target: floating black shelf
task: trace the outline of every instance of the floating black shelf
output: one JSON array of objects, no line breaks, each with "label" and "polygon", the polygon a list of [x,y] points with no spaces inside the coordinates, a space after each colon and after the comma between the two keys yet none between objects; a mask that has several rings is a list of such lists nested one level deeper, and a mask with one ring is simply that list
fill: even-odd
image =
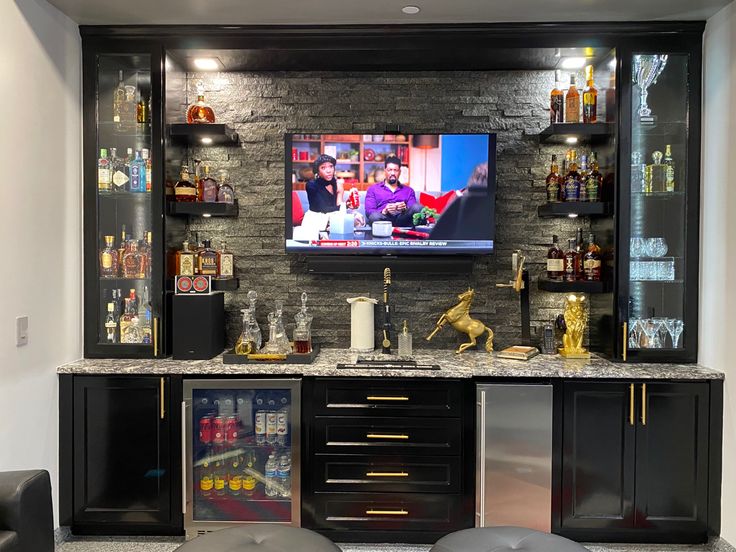
[{"label": "floating black shelf", "polygon": [[[196,124],[177,123],[168,125],[170,135],[174,141],[194,146],[221,145],[237,145],[239,141],[239,135],[229,125],[216,123],[210,124]],[[210,138],[212,141],[206,144],[202,142],[202,138]]]},{"label": "floating black shelf", "polygon": [[611,292],[613,287],[611,280],[593,281],[585,281],[585,280],[570,282],[564,281],[550,280],[541,276],[538,280],[538,289],[551,292],[568,293],[585,293],[596,294]]},{"label": "floating black shelf", "polygon": [[597,216],[610,216],[613,212],[611,203],[607,202],[551,202],[538,206],[538,216],[544,218],[579,216],[586,216],[590,217]]},{"label": "floating black shelf", "polygon": [[219,279],[214,278],[211,280],[213,291],[235,291],[239,289],[239,278]]},{"label": "floating black shelf", "polygon": [[606,142],[610,137],[614,135],[615,127],[614,123],[553,123],[540,133],[540,143],[566,143],[567,137],[576,137],[580,141],[595,143]]},{"label": "floating black shelf", "polygon": [[179,216],[183,215],[188,216],[211,217],[238,217],[239,211],[239,206],[236,198],[233,204],[223,203],[199,202],[181,202],[171,201],[167,202],[167,214],[174,216]]}]

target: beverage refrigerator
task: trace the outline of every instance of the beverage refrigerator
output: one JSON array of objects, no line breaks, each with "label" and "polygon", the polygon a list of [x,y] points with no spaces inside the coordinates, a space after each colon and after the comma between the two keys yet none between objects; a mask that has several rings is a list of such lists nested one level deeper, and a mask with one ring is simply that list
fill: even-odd
[{"label": "beverage refrigerator", "polygon": [[183,501],[182,508],[187,539],[204,533],[245,523],[274,523],[300,526],[300,379],[269,379],[247,380],[238,379],[196,380],[184,380],[184,399],[182,403],[182,467]]}]

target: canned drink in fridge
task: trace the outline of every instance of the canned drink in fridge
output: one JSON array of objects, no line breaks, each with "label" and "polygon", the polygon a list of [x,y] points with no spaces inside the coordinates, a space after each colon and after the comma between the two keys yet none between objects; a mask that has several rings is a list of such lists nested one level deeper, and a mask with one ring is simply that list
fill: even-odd
[{"label": "canned drink in fridge", "polygon": [[212,442],[215,444],[223,444],[225,440],[225,419],[221,416],[215,417],[213,422],[212,437]]},{"label": "canned drink in fridge", "polygon": [[277,428],[278,430],[277,412],[273,411],[269,411],[266,415],[266,439],[267,443],[271,444],[275,444],[277,441]]},{"label": "canned drink in fridge", "polygon": [[266,440],[266,411],[262,410],[258,410],[255,414],[255,428],[256,444],[261,445],[265,444]]},{"label": "canned drink in fridge", "polygon": [[236,416],[229,416],[226,421],[225,428],[225,439],[228,444],[234,444],[237,440],[239,435],[238,424],[238,420]]},{"label": "canned drink in fridge", "polygon": [[286,445],[288,433],[288,411],[284,409],[277,412],[277,444],[282,445],[282,446]]},{"label": "canned drink in fridge", "polygon": [[202,444],[210,444],[212,441],[212,418],[209,416],[203,416],[199,422],[199,439]]}]

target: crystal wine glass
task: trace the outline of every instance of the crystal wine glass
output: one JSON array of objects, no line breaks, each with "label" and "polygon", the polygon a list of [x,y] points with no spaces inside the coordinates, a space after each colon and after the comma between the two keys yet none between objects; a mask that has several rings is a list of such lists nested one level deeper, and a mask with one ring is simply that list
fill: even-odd
[{"label": "crystal wine glass", "polygon": [[641,320],[637,319],[629,319],[629,326],[630,327],[629,334],[629,348],[641,348],[641,341],[642,327]]},{"label": "crystal wine glass", "polygon": [[684,321],[677,319],[668,319],[669,324],[667,328],[672,338],[673,348],[678,348],[680,335],[681,335],[684,329]]},{"label": "crystal wine glass", "polygon": [[656,338],[657,348],[664,348],[665,346],[667,334],[666,323],[667,318],[659,317],[653,319],[657,325],[657,334]]},{"label": "crystal wine glass", "polygon": [[643,330],[646,335],[647,339],[647,348],[659,348],[658,337],[658,333],[660,324],[657,320],[649,318],[651,319],[646,319],[643,323]]}]

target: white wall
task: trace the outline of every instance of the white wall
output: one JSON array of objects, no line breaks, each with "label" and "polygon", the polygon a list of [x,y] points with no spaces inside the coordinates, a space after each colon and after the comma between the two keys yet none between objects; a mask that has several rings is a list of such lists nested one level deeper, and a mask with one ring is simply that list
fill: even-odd
[{"label": "white wall", "polygon": [[[44,468],[51,472],[55,504],[55,521],[58,526],[57,502],[58,490],[58,411],[56,365],[81,357],[81,43],[76,25],[44,0],[1,0],[0,11],[3,31],[0,35],[0,100],[2,107],[0,134],[2,209],[0,228],[3,250],[0,273],[3,283],[0,293],[0,470]],[[15,346],[15,317],[29,315],[29,344],[22,347]]]},{"label": "white wall", "polygon": [[700,363],[726,372],[725,389],[722,505],[722,536],[731,543],[736,543],[736,357],[734,353],[734,332],[736,328],[736,221],[736,178],[728,170],[736,158],[736,53],[736,4],[733,2],[708,20],[705,39],[704,78],[704,98],[702,204],[701,262]]}]

